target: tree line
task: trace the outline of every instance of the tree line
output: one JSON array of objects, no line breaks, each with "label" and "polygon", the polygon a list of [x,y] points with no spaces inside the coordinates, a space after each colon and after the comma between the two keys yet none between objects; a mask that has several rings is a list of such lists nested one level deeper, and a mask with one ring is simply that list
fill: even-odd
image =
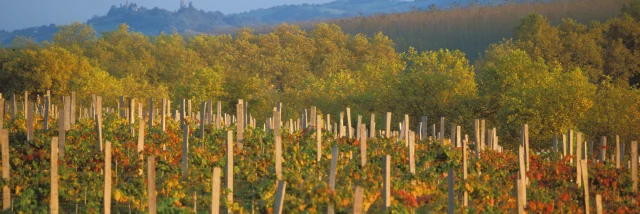
[{"label": "tree line", "polygon": [[[335,116],[349,106],[353,115],[377,114],[381,124],[384,112],[393,112],[394,120],[401,121],[404,114],[428,116],[431,125],[444,116],[448,122],[464,125],[463,129],[472,130],[473,118],[487,118],[489,128],[495,126],[505,145],[517,141],[521,125],[528,122],[533,147],[549,146],[554,134],[560,134],[570,129],[584,131],[592,140],[604,135],[620,135],[622,142],[638,139],[640,127],[640,93],[637,88],[640,69],[640,23],[637,14],[626,8],[624,15],[599,23],[584,25],[568,19],[554,26],[542,15],[533,13],[522,19],[512,38],[493,44],[475,61],[470,61],[462,51],[445,49],[419,51],[411,47],[405,52],[396,52],[394,41],[381,33],[370,36],[344,33],[338,25],[318,24],[308,32],[295,25],[282,24],[269,33],[257,34],[249,29],[241,29],[234,35],[201,35],[184,37],[175,32],[152,37],[131,31],[123,24],[113,31],[103,33],[98,37],[91,26],[78,23],[62,27],[49,42],[37,43],[25,38],[15,39],[12,47],[0,48],[0,91],[6,96],[28,90],[33,96],[42,95],[50,89],[57,103],[60,96],[75,91],[86,107],[92,94],[102,95],[105,104],[114,106],[119,96],[159,101],[164,97],[170,98],[175,107],[179,99],[191,99],[195,104],[208,100],[223,101],[225,112],[232,112],[236,101],[241,98],[248,102],[250,114],[259,120],[267,118],[276,102],[284,102],[283,119],[299,114],[302,109],[312,106]],[[411,121],[414,128],[417,124],[417,119]]]}]

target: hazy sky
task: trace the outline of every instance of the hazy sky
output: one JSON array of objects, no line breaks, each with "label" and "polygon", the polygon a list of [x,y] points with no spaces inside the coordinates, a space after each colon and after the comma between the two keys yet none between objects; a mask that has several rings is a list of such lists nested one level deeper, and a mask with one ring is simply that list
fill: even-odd
[{"label": "hazy sky", "polygon": [[[0,0],[0,29],[11,30],[44,25],[55,24],[68,24],[74,21],[79,21],[84,22],[88,19],[96,15],[105,15],[108,11],[111,5],[116,5],[125,4],[126,0]],[[226,14],[279,5],[286,4],[319,3],[329,2],[333,0],[185,0],[185,4],[191,1],[196,8],[211,11],[220,11]],[[149,8],[157,7],[166,9],[173,11],[179,8],[180,0],[128,0],[132,3]]]}]

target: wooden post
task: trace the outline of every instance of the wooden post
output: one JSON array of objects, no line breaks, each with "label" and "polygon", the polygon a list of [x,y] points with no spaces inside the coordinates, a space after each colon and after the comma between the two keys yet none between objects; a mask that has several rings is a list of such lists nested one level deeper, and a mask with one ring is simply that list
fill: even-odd
[{"label": "wooden post", "polygon": [[566,156],[567,154],[567,136],[568,135],[564,134],[562,136],[562,151],[563,155],[562,157]]},{"label": "wooden post", "polygon": [[186,110],[186,101],[185,99],[181,99],[180,106],[180,111],[179,115],[180,123],[181,126],[185,124]]},{"label": "wooden post", "polygon": [[351,114],[350,109],[348,106],[346,109],[347,125],[346,129],[348,138],[353,138],[352,123],[351,118]]},{"label": "wooden post", "polygon": [[[574,151],[573,147],[574,137],[573,130],[569,130],[568,135],[567,133],[568,139],[568,145],[569,155],[573,156],[574,155],[573,152]],[[576,157],[574,157],[570,159],[570,163],[573,163],[575,158]]]},{"label": "wooden post", "polygon": [[359,114],[357,118],[356,133],[356,137],[357,139],[361,139],[362,132],[363,130],[361,129],[362,121],[362,116],[360,115]]},{"label": "wooden post", "polygon": [[[149,105],[148,109],[149,109],[148,127],[151,128],[153,127],[154,117],[153,99],[154,98],[150,98],[149,101]],[[143,123],[143,121],[141,118],[141,123]]]},{"label": "wooden post", "polygon": [[595,196],[596,202],[596,206],[597,214],[601,214],[603,213],[602,200],[601,194],[596,194],[596,198]]},{"label": "wooden post", "polygon": [[312,130],[316,128],[317,123],[316,121],[317,117],[316,108],[315,106],[311,106],[310,115],[309,114],[310,123],[309,128],[310,126]]},{"label": "wooden post", "polygon": [[147,170],[148,168],[147,174],[148,186],[147,190],[148,196],[148,200],[149,214],[153,214],[157,213],[157,206],[156,199],[157,201],[155,177],[156,171],[155,155],[154,157],[153,155],[148,157]]},{"label": "wooden post", "polygon": [[638,185],[638,148],[637,141],[632,141],[631,144],[631,156],[630,160],[631,164],[632,184],[632,189],[634,193],[637,193]]},{"label": "wooden post", "polygon": [[[331,191],[335,191],[335,182],[337,171],[338,150],[338,146],[333,146],[332,149],[332,156],[330,169],[329,178],[329,187]],[[329,204],[328,209],[329,210],[327,210],[329,214],[333,214],[334,212],[334,208],[333,204]]]},{"label": "wooden post", "polygon": [[519,148],[519,154],[518,152],[519,158],[519,173],[520,171],[519,177],[520,183],[521,181],[522,188],[518,190],[523,192],[522,200],[523,204],[524,205],[521,205],[526,207],[527,202],[526,193],[526,188],[525,184],[527,179],[525,171],[526,166],[525,165],[525,151],[524,146],[520,145]]},{"label": "wooden post", "polygon": [[383,189],[382,193],[383,201],[383,206],[386,212],[390,211],[389,209],[391,205],[391,176],[390,178],[391,170],[391,159],[389,155],[385,155],[382,160],[383,164]]},{"label": "wooden post", "polygon": [[356,186],[355,189],[354,197],[353,212],[355,214],[360,214],[364,213],[363,201],[364,195],[364,190],[362,187],[358,186]]},{"label": "wooden post", "polygon": [[[465,140],[466,141],[462,141],[462,164],[463,170],[462,168],[463,174],[463,186],[466,184],[468,175],[467,168],[468,168],[467,147],[467,141]],[[466,191],[466,187],[463,193],[463,207],[468,207],[468,191]],[[460,126],[457,126],[458,132],[458,136],[460,133]]]},{"label": "wooden post", "polygon": [[228,213],[232,213],[231,210],[231,206],[233,203],[233,148],[233,131],[228,129],[227,134],[227,144],[226,146],[227,152],[226,156],[227,160],[225,171],[226,188],[229,189],[229,193],[227,195],[227,209]]},{"label": "wooden post", "polygon": [[449,167],[448,172],[448,214],[454,214],[455,212],[455,204],[454,185],[454,171],[452,167]]},{"label": "wooden post", "polygon": [[408,144],[409,152],[409,166],[410,172],[411,174],[415,174],[416,169],[415,168],[415,134],[414,132],[410,132],[407,137],[409,140],[409,146]]},{"label": "wooden post", "polygon": [[[44,121],[43,130],[48,130],[49,126],[49,122],[48,122],[50,115],[50,98],[49,96],[45,96],[44,99]],[[2,126],[2,117],[4,116],[3,111],[4,103],[1,99],[0,102],[0,112],[1,116],[0,117],[0,129]]]},{"label": "wooden post", "polygon": [[409,120],[409,115],[407,114],[404,115],[404,120],[402,128],[402,134],[405,138],[405,146],[409,147],[409,140],[410,142],[409,135],[410,131]]},{"label": "wooden post", "polygon": [[576,150],[576,167],[577,173],[576,182],[579,188],[582,184],[582,178],[581,180],[582,174],[581,176],[582,170],[581,162],[582,158],[581,156],[582,152],[582,144],[583,146],[582,139],[582,133],[580,132],[579,131],[576,135],[576,140],[577,138],[576,145],[577,149]]},{"label": "wooden post", "polygon": [[[529,171],[530,166],[529,155],[529,139],[528,128],[528,124],[524,124],[522,130],[522,138],[523,142],[522,143],[524,147],[525,150],[524,151],[525,159],[526,171]],[[523,181],[526,183],[529,181],[526,179]]]},{"label": "wooden post", "polygon": [[524,208],[526,204],[526,197],[525,199],[526,194],[525,190],[524,179],[520,178],[516,178],[515,186],[516,190],[517,205],[516,209],[518,214],[523,214],[525,213]]},{"label": "wooden post", "polygon": [[441,145],[444,145],[445,141],[445,135],[444,137],[445,129],[445,117],[441,117],[440,124],[440,135]]},{"label": "wooden post", "polygon": [[431,128],[432,132],[432,141],[436,141],[436,140],[438,137],[436,130],[436,124],[434,124],[436,123],[432,124]]},{"label": "wooden post", "polygon": [[24,99],[22,107],[23,107],[23,113],[26,117],[28,107],[29,93],[30,92],[26,91],[24,93]]},{"label": "wooden post", "polygon": [[621,151],[619,139],[619,135],[616,135],[616,145],[615,149],[616,155],[615,157],[616,169],[620,169],[621,158]]},{"label": "wooden post", "polygon": [[600,145],[601,146],[600,153],[600,161],[604,162],[605,160],[606,162],[606,154],[607,138],[606,136],[602,136],[601,138]]},{"label": "wooden post", "polygon": [[[317,117],[315,121],[316,123],[316,129],[315,127],[316,132],[317,150],[317,157],[316,161],[319,162],[320,162],[322,154],[322,115],[318,115],[315,117]],[[280,125],[278,124],[277,124],[278,126]]]},{"label": "wooden post", "polygon": [[386,115],[386,120],[385,137],[387,138],[391,138],[391,116],[392,116],[391,112],[387,112]]},{"label": "wooden post", "polygon": [[167,105],[168,105],[167,100],[166,98],[162,98],[161,116],[161,128],[164,133],[166,130],[166,119],[168,110]]},{"label": "wooden post", "polygon": [[130,100],[129,115],[130,121],[129,119],[129,124],[134,124],[135,122],[135,110],[136,102],[134,98],[133,98],[131,99]]},{"label": "wooden post", "polygon": [[104,170],[104,188],[103,201],[104,209],[103,211],[105,214],[109,214],[111,210],[111,154],[111,143],[110,141],[106,141],[105,147]]},{"label": "wooden post", "polygon": [[370,125],[370,134],[369,138],[372,139],[374,139],[376,136],[376,129],[375,114],[373,113],[371,114]]},{"label": "wooden post", "polygon": [[237,110],[236,115],[237,121],[236,123],[237,133],[236,139],[237,137],[237,145],[239,149],[243,149],[244,135],[244,124],[242,123],[244,115],[243,110],[244,112],[244,103],[242,99],[241,98],[238,102],[236,110]]},{"label": "wooden post", "polygon": [[182,177],[187,180],[188,172],[188,157],[189,137],[189,126],[186,124],[182,126],[183,131],[183,135],[182,154],[182,161],[181,165],[182,171]]},{"label": "wooden post", "polygon": [[220,204],[220,197],[221,177],[221,168],[217,167],[214,167],[213,171],[212,182],[212,195],[211,210],[210,214],[219,214]]},{"label": "wooden post", "polygon": [[419,140],[425,140],[427,138],[428,134],[428,127],[427,118],[426,116],[422,116],[421,119],[422,125],[420,130],[421,134],[421,139]]},{"label": "wooden post", "polygon": [[[102,143],[102,115],[101,104],[101,100],[102,99],[98,98],[97,113],[96,111],[95,118],[96,138],[98,150],[101,151],[103,150]],[[63,132],[62,128],[61,131]]]},{"label": "wooden post", "polygon": [[[278,181],[282,179],[282,142],[280,133],[279,126],[274,127],[275,155],[275,170]],[[273,117],[274,115],[276,121],[275,122],[279,123],[279,114],[277,111],[273,111]]]},{"label": "wooden post", "polygon": [[58,146],[58,151],[60,158],[64,158],[64,146],[66,137],[65,134],[66,134],[65,127],[67,122],[65,121],[66,119],[66,117],[62,115],[64,115],[66,111],[63,107],[61,110],[60,108],[60,117],[58,118],[59,128],[59,135],[57,144]]},{"label": "wooden post", "polygon": [[590,213],[589,196],[589,190],[588,173],[587,160],[579,160],[579,162],[582,168],[582,175],[584,194],[585,209],[585,213]]},{"label": "wooden post", "polygon": [[[145,135],[144,128],[145,130],[145,125],[144,121],[142,117],[139,117],[140,122],[138,128],[138,137],[137,152],[140,153],[143,151],[144,147],[144,141]],[[139,109],[141,112],[142,108],[142,105],[139,105]],[[141,116],[140,114],[139,116]]]},{"label": "wooden post", "polygon": [[[70,129],[71,121],[71,111],[71,99],[69,96],[65,96],[64,99],[64,121],[65,121],[64,126],[65,131],[67,131]],[[63,154],[59,157],[63,158]]]},{"label": "wooden post", "polygon": [[361,168],[364,168],[367,162],[367,138],[365,132],[366,134],[366,126],[365,124],[361,124],[360,128],[359,128],[361,133],[360,142],[360,148],[361,164]]},{"label": "wooden post", "polygon": [[[484,119],[483,118],[480,122],[480,135],[481,133],[480,142],[480,147],[481,151],[483,151],[485,150],[486,138],[485,123],[486,123]],[[524,147],[527,149],[528,151],[528,147]]]},{"label": "wooden post", "polygon": [[455,143],[456,147],[460,147],[462,146],[461,131],[461,126],[456,126],[455,128],[456,132],[455,137],[456,141]]},{"label": "wooden post", "polygon": [[27,105],[25,109],[26,110],[25,114],[27,115],[27,124],[26,122],[27,130],[27,141],[30,142],[33,140],[33,135],[34,129],[33,131],[34,125],[34,103],[32,102],[26,102]]},{"label": "wooden post", "polygon": [[[58,137],[52,137],[51,146],[51,153],[50,166],[51,170],[50,175],[50,213],[55,214],[59,213],[59,190],[58,192],[59,187],[58,166],[58,153],[57,149],[58,145]],[[4,195],[5,190],[3,192],[3,204],[4,210],[8,210],[10,201],[4,201],[8,197]],[[4,158],[3,156],[3,166],[4,164]],[[4,176],[4,171],[3,172],[3,178]],[[4,150],[3,154],[4,155]],[[3,168],[4,169],[4,165]],[[7,188],[8,191],[8,187]]]},{"label": "wooden post", "polygon": [[480,147],[480,123],[479,119],[475,119],[474,122],[474,136],[476,151],[476,159],[479,159]]},{"label": "wooden post", "polygon": [[207,104],[206,102],[202,102],[201,105],[201,111],[199,124],[200,126],[199,138],[202,139],[204,139],[205,127],[205,119]]},{"label": "wooden post", "polygon": [[17,106],[15,96],[15,94],[12,94],[11,97],[11,101],[10,99],[11,105],[10,103],[11,107],[11,119],[12,121],[15,120],[17,111]]},{"label": "wooden post", "polygon": [[277,191],[275,196],[274,207],[274,214],[282,214],[283,210],[283,204],[285,195],[286,187],[287,182],[282,180],[278,180],[277,185],[278,183]]},{"label": "wooden post", "polygon": [[222,110],[221,101],[218,101],[217,104],[216,116],[215,125],[216,129],[220,129],[222,124],[222,118],[223,118],[222,114]]},{"label": "wooden post", "polygon": [[[3,129],[2,130],[0,126],[0,136],[2,163],[2,177],[7,183],[3,187],[2,191],[3,195],[3,212],[9,212],[11,204],[11,195],[9,186],[10,180],[10,165],[9,142],[9,129]],[[52,154],[51,157],[57,156],[57,150],[55,151],[57,140],[55,137],[52,141],[52,153],[56,152],[56,154]],[[51,167],[52,174],[55,168]],[[53,182],[53,176],[52,179]]]}]

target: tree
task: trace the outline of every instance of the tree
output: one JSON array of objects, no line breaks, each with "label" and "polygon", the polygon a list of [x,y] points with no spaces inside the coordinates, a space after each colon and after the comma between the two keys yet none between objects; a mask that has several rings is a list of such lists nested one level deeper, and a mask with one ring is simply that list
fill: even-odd
[{"label": "tree", "polygon": [[548,66],[542,58],[533,59],[525,52],[516,48],[508,41],[493,46],[485,52],[485,56],[479,64],[478,83],[480,87],[480,95],[486,108],[485,114],[490,120],[500,123],[499,130],[502,142],[516,142],[519,137],[519,130],[524,123],[528,124],[531,138],[534,147],[543,147],[548,145],[554,134],[562,133],[569,129],[576,129],[586,113],[593,105],[592,97],[595,92],[595,86],[589,82],[579,69],[568,71],[563,71],[560,65]]},{"label": "tree", "polygon": [[476,98],[477,94],[477,85],[475,81],[475,75],[473,67],[469,62],[464,53],[460,51],[451,51],[442,49],[437,51],[426,51],[419,53],[411,47],[407,53],[402,54],[402,59],[408,63],[404,73],[400,74],[394,88],[393,104],[397,106],[396,113],[399,115],[409,114],[415,116],[420,116],[425,115],[429,118],[434,118],[447,117],[449,121],[462,125],[471,124],[470,122],[474,117],[474,106],[471,105]]}]

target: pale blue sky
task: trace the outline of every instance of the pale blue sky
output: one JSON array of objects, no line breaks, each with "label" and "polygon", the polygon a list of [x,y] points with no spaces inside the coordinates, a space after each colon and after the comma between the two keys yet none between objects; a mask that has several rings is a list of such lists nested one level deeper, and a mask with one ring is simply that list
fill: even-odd
[{"label": "pale blue sky", "polygon": [[[79,21],[83,22],[95,15],[103,15],[107,13],[111,5],[125,4],[125,0],[0,0],[0,29],[9,30],[7,31],[24,28],[52,24],[68,24],[74,21]],[[329,2],[333,0],[185,0],[185,4],[191,1],[196,8],[211,11],[220,11],[226,14],[233,13],[285,4],[320,3]],[[179,8],[180,0],[128,0],[132,3],[149,8],[157,7],[166,9],[173,11]]]}]

